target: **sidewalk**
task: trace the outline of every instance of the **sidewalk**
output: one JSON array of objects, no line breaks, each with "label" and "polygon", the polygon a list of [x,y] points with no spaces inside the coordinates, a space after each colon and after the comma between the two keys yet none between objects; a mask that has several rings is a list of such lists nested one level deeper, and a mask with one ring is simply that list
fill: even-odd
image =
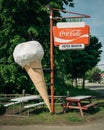
[{"label": "sidewalk", "polygon": [[93,123],[95,122],[92,123],[79,125],[77,126],[78,125],[72,126],[73,125],[69,126],[48,126],[36,125],[32,125],[18,126],[0,126],[0,130],[103,130],[104,128],[104,120],[100,120],[100,121]]}]

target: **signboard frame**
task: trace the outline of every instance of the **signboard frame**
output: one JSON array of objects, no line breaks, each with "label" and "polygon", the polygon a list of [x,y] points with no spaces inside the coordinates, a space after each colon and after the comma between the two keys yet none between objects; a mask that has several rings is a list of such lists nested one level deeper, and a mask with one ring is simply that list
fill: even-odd
[{"label": "signboard frame", "polygon": [[[62,25],[59,29],[59,25],[58,27],[56,26],[53,27],[53,31],[54,45],[57,46],[61,45],[62,44],[79,44],[84,43],[82,44],[88,45],[89,43],[89,41],[90,27],[87,25],[81,27],[78,23],[78,27],[77,24],[78,22],[75,23],[75,28],[73,22],[70,24],[69,23],[69,27],[67,26],[67,22],[66,22],[66,26],[65,24],[65,21],[64,24],[65,26],[63,26]],[[72,28],[70,25],[73,25]]]}]

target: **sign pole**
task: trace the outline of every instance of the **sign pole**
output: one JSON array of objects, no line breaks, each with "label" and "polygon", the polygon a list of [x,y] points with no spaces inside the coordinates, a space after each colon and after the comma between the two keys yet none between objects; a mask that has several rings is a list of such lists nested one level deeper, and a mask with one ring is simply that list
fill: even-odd
[{"label": "sign pole", "polygon": [[[54,51],[53,48],[54,50],[53,45],[53,20],[67,19],[68,17],[68,19],[71,18],[90,18],[90,16],[82,14],[71,12],[64,10],[57,9],[53,8],[50,7],[50,70],[51,68],[50,75],[50,82],[51,96],[51,111],[53,114],[55,110],[54,109],[54,53],[53,53]],[[79,15],[77,16],[64,17],[62,18],[63,17],[59,17],[57,18],[58,17],[53,17],[53,12],[54,10],[64,12]]]},{"label": "sign pole", "polygon": [[50,7],[50,70],[51,68],[50,77],[50,81],[51,95],[51,110],[53,114],[54,112],[54,65],[53,58],[54,60],[53,47],[53,30],[52,32],[53,28],[53,11]]}]

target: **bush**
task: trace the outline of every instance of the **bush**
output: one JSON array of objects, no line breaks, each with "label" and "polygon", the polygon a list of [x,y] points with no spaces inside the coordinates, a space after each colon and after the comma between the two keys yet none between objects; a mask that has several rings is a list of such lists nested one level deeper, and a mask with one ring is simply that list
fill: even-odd
[{"label": "bush", "polygon": [[6,108],[1,104],[0,105],[0,115],[2,115],[6,112]]}]

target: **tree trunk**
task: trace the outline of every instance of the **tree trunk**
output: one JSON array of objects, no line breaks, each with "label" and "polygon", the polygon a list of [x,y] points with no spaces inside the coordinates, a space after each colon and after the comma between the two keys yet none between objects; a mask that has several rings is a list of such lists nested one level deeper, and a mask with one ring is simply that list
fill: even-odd
[{"label": "tree trunk", "polygon": [[75,85],[77,89],[78,87],[77,77],[75,80]]},{"label": "tree trunk", "polygon": [[85,75],[83,75],[82,86],[83,91],[85,88]]}]

